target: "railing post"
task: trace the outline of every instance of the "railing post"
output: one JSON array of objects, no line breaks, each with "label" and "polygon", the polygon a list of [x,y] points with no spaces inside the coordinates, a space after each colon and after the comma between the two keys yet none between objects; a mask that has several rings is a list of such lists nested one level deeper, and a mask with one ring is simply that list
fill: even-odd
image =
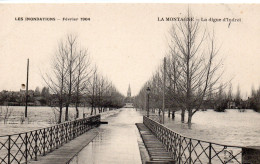
[{"label": "railing post", "polygon": [[57,135],[55,135],[56,149],[58,149],[58,145],[59,141],[58,143],[59,138],[58,133],[59,129],[59,125],[55,126],[55,134]]},{"label": "railing post", "polygon": [[11,151],[11,137],[9,134],[8,139],[8,164],[11,164],[11,158],[10,160],[11,157],[11,153],[10,155]]},{"label": "railing post", "polygon": [[251,164],[259,163],[260,161],[260,147],[258,146],[252,146],[248,147],[243,147],[242,150],[242,163],[253,163]]},{"label": "railing post", "polygon": [[45,155],[46,151],[45,153],[46,143],[46,132],[44,127],[43,132],[43,155]]},{"label": "railing post", "polygon": [[73,128],[72,130],[73,127],[72,122],[69,122],[70,126],[70,139],[68,140],[72,140],[73,134]]},{"label": "railing post", "polygon": [[189,164],[191,164],[191,160],[192,158],[191,156],[192,152],[191,147],[192,143],[191,145],[192,140],[190,138],[189,140]]},{"label": "railing post", "polygon": [[37,139],[38,138],[37,129],[35,132],[35,138],[34,136],[35,144],[34,151],[35,157],[35,161],[37,161],[37,150],[38,152]]},{"label": "railing post", "polygon": [[68,138],[68,123],[65,123],[65,129],[66,127],[65,132],[65,141],[67,144]]},{"label": "railing post", "polygon": [[82,122],[84,121],[82,119],[80,122],[80,135],[83,134],[83,127],[81,126],[83,126]]},{"label": "railing post", "polygon": [[179,164],[181,163],[181,158],[182,160],[181,155],[181,136],[179,136]]},{"label": "railing post", "polygon": [[212,143],[209,143],[209,164],[211,164],[211,155]]},{"label": "railing post", "polygon": [[82,125],[81,127],[82,123],[82,120],[79,120],[79,123],[78,128],[79,128],[78,132],[79,130],[78,135],[80,135],[82,134]]},{"label": "railing post", "polygon": [[50,127],[50,132],[49,130],[50,136],[50,151],[52,151],[53,140],[52,137],[52,127]]},{"label": "railing post", "polygon": [[27,164],[28,158],[28,136],[26,131],[25,136],[25,160]]},{"label": "railing post", "polygon": [[79,121],[75,121],[76,128],[75,135],[75,139],[78,135],[78,131],[79,125]]},{"label": "railing post", "polygon": [[87,118],[85,120],[85,126],[87,132],[89,129],[89,122]]},{"label": "railing post", "polygon": [[84,117],[83,124],[83,131],[85,134],[86,130],[86,119]]},{"label": "railing post", "polygon": [[75,122],[73,120],[73,137],[72,137],[74,140],[75,136]]},{"label": "railing post", "polygon": [[61,144],[62,146],[65,141],[65,133],[64,129],[65,125],[63,124],[60,126],[62,127],[61,130]]},{"label": "railing post", "polygon": [[67,123],[69,124],[69,135],[68,133],[69,137],[69,142],[71,140],[72,136],[72,127],[71,122]]},{"label": "railing post", "polygon": [[178,147],[177,142],[177,138],[175,133],[174,135],[174,159],[177,159],[177,145]]},{"label": "railing post", "polygon": [[74,130],[73,137],[74,135],[73,139],[76,138],[77,130],[77,122],[75,121],[73,121],[74,126]]},{"label": "railing post", "polygon": [[87,121],[87,129],[90,130],[91,129],[91,125],[90,118],[88,118]]},{"label": "railing post", "polygon": [[81,135],[80,134],[80,129],[81,121],[77,121],[77,136]]},{"label": "railing post", "polygon": [[78,135],[78,132],[79,128],[78,130],[79,126],[79,121],[75,121],[76,128],[75,135],[75,139]]},{"label": "railing post", "polygon": [[93,117],[92,115],[89,119],[90,129],[92,129],[93,123],[92,119]]},{"label": "railing post", "polygon": [[79,121],[81,120],[77,121],[77,135],[78,137],[81,133],[81,121]]}]

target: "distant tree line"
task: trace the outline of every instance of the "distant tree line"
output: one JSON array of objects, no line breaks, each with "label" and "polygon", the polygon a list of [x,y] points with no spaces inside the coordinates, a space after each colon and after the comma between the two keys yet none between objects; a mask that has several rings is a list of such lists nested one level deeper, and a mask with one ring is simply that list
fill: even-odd
[{"label": "distant tree line", "polygon": [[[15,91],[8,91],[4,90],[0,92],[0,105],[4,105],[19,106],[25,105],[25,100],[26,96],[25,94],[25,90]],[[37,86],[35,90],[29,90],[28,93],[28,101],[29,105],[40,106],[45,106],[50,104],[50,100],[51,96],[47,87],[43,87],[41,91],[40,90]]]},{"label": "distant tree line", "polygon": [[248,98],[248,102],[250,109],[254,109],[255,111],[260,112],[260,87],[256,90],[252,87],[251,97]]},{"label": "distant tree line", "polygon": [[[109,95],[105,95],[97,97],[97,96],[92,97],[94,96],[87,94],[83,95],[79,101],[78,105],[81,107],[91,107],[96,108],[101,110],[101,107],[104,111],[104,108],[119,108],[123,106],[124,97],[117,91],[115,87],[111,86],[109,89]],[[31,106],[58,106],[58,102],[57,95],[49,93],[49,88],[45,87],[44,87],[40,90],[41,89],[37,86],[35,90],[29,90],[28,93],[28,105]],[[25,92],[24,90],[16,91],[8,91],[4,90],[0,92],[0,105],[3,106],[24,106],[25,104]],[[76,98],[73,96],[71,104],[75,107],[76,102]]]},{"label": "distant tree line", "polygon": [[[232,84],[226,85],[228,84],[220,84],[215,90],[211,89],[206,95],[202,101],[200,106],[200,110],[213,109],[218,112],[225,112],[226,109],[237,109],[242,112],[246,109],[252,109],[257,112],[260,112],[260,87],[256,91],[252,86],[251,96],[245,99],[242,99],[239,84],[235,93],[235,95],[232,88]],[[149,106],[151,111],[154,111],[155,109],[159,109],[159,115],[162,111],[162,74],[161,75],[158,71],[142,88],[139,93],[134,99],[134,103],[136,107],[141,109],[146,110],[147,97],[147,93],[146,88],[148,87],[151,89],[149,97]],[[169,80],[167,76],[166,90],[165,95],[166,93],[166,103],[165,108],[169,118],[171,113],[176,111],[181,110],[181,107],[176,100],[175,96],[179,96],[178,94],[174,94],[172,90],[175,86],[171,87],[170,86]]]}]

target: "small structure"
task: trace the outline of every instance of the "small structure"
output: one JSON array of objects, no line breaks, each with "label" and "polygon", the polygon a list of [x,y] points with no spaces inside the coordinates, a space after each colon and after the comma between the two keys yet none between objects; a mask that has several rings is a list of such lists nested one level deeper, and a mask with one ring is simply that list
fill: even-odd
[{"label": "small structure", "polygon": [[227,108],[230,109],[236,109],[236,102],[235,101],[231,99],[231,100],[228,101]]}]

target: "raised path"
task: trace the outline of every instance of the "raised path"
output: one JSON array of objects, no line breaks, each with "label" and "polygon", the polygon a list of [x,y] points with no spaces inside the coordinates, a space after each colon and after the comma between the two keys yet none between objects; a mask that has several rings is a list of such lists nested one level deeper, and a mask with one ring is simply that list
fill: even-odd
[{"label": "raised path", "polygon": [[124,108],[119,110],[120,112],[114,115],[101,120],[109,122],[97,128],[99,131],[99,135],[89,144],[74,158],[70,164],[140,164],[142,163],[139,149],[137,137],[140,135],[135,125],[138,122],[142,122],[142,116],[139,112],[132,108]]},{"label": "raised path", "polygon": [[[31,161],[28,163],[35,164],[67,164],[65,163],[74,164],[87,164],[91,163],[96,164],[122,164],[120,163],[129,164],[135,164],[161,162],[165,163],[170,162],[171,164],[171,159],[163,147],[160,143],[142,123],[142,114],[134,109],[132,108],[122,108],[119,112],[112,115],[103,120],[109,123],[101,125],[97,128],[93,129],[71,141],[63,145],[63,146],[44,156],[39,157],[37,161]],[[145,149],[144,145],[140,150],[140,146],[142,141],[144,139],[146,148],[148,147],[149,154],[143,150],[141,149]],[[138,127],[140,131],[140,133],[136,127],[135,123],[139,122],[140,123]],[[148,159],[143,160],[143,156],[147,155]],[[156,151],[151,152],[151,148]],[[140,134],[141,134],[142,138],[141,140]],[[151,157],[149,160],[149,155]]]},{"label": "raised path", "polygon": [[53,151],[54,152],[49,153],[45,156],[39,156],[37,161],[34,161],[32,160],[27,163],[34,164],[64,164],[69,163],[70,160],[77,154],[87,145],[98,135],[98,131],[96,129],[92,129],[87,132],[81,135],[60,147],[60,148]]},{"label": "raised path", "polygon": [[139,130],[141,136],[143,140],[145,146],[147,150],[150,157],[150,161],[147,161],[146,164],[154,163],[167,164],[173,164],[175,163],[169,152],[168,153],[164,146],[152,133],[143,123],[136,123],[136,125]]}]

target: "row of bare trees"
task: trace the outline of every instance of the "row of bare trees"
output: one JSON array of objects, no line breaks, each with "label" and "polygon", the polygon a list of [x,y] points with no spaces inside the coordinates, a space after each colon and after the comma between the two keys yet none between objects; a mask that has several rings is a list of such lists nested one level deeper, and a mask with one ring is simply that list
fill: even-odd
[{"label": "row of bare trees", "polygon": [[256,90],[255,91],[254,87],[252,87],[251,96],[248,100],[249,102],[249,106],[250,108],[256,110],[254,111],[260,112],[260,87]]},{"label": "row of bare trees", "polygon": [[59,110],[59,116],[58,123],[62,122],[62,112],[65,107],[65,121],[68,121],[69,113],[69,107],[73,105],[76,111],[76,118],[80,117],[79,116],[79,107],[81,103],[86,103],[91,106],[91,114],[96,114],[96,108],[101,112],[106,107],[118,107],[122,106],[123,97],[116,89],[110,81],[99,73],[96,66],[91,63],[90,56],[87,50],[81,47],[78,41],[77,36],[73,35],[67,35],[59,44],[52,63],[52,71],[43,75],[43,79],[50,90],[50,93],[53,95]]},{"label": "row of bare trees", "polygon": [[[193,18],[189,10],[186,16],[188,21],[176,22],[170,29],[170,38],[168,54],[166,56],[166,67],[165,71],[166,77],[166,87],[165,96],[166,100],[165,105],[168,110],[181,110],[181,120],[184,122],[186,111],[188,114],[188,124],[191,125],[192,116],[199,110],[206,99],[210,99],[211,94],[215,94],[224,85],[219,83],[222,73],[218,71],[221,65],[221,60],[216,60],[219,50],[216,46],[214,32],[210,33],[200,22]],[[144,105],[142,99],[144,99],[146,94],[145,90],[148,85],[151,89],[150,98],[150,107],[162,109],[163,79],[164,68],[163,63],[143,87],[135,100],[136,105],[142,108]]]}]

